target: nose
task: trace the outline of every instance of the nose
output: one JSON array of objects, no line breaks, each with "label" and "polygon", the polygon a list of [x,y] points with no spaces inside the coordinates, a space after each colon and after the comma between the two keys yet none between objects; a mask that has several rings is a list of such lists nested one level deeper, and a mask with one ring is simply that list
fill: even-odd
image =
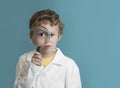
[{"label": "nose", "polygon": [[46,43],[49,43],[51,39],[51,36],[47,36]]}]

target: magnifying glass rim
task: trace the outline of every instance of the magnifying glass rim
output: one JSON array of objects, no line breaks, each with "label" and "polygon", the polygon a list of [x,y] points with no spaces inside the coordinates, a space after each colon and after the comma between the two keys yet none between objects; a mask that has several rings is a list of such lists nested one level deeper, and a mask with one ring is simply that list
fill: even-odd
[{"label": "magnifying glass rim", "polygon": [[46,27],[42,26],[36,26],[30,29],[32,30],[29,31],[33,31],[37,29],[41,29],[42,31],[41,27],[44,29],[46,30],[42,30],[46,33],[47,33],[48,36],[47,41],[44,45],[49,42],[51,33],[50,33]]}]

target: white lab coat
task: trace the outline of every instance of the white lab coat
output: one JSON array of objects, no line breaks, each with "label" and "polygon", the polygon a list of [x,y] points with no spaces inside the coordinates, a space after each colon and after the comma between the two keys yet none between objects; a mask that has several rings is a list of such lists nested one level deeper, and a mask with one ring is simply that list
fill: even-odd
[{"label": "white lab coat", "polygon": [[32,63],[31,62],[32,57],[34,54],[35,50],[24,54],[24,55],[21,56],[17,64],[16,69],[16,77],[15,81],[14,88],[82,88],[81,83],[79,70],[77,66],[73,60],[63,55],[63,53],[59,50],[61,49],[57,49],[57,52],[53,60],[49,65],[44,68],[43,66],[37,66]]}]

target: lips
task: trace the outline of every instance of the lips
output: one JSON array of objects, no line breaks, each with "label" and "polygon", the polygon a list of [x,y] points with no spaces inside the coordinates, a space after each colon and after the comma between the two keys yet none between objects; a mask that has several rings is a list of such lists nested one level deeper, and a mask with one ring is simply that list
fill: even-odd
[{"label": "lips", "polygon": [[47,48],[51,47],[51,45],[45,45],[46,49]]}]

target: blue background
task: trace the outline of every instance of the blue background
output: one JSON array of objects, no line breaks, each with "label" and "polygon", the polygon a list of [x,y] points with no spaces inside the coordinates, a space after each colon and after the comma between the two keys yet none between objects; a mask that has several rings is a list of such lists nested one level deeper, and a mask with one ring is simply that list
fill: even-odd
[{"label": "blue background", "polygon": [[30,18],[35,11],[41,10],[47,8],[53,9],[54,10],[58,13],[60,14],[61,18],[65,25],[64,32],[62,39],[59,43],[58,45],[64,53],[65,54],[75,60],[79,67],[81,72],[81,77],[83,88],[120,88],[120,33],[120,0],[0,0],[0,58],[1,56],[0,63],[0,88],[13,88],[14,81],[15,77],[15,72],[16,64],[20,55],[26,52],[35,48],[29,41],[29,36],[28,38],[29,30],[29,26],[28,28],[29,20]]}]

